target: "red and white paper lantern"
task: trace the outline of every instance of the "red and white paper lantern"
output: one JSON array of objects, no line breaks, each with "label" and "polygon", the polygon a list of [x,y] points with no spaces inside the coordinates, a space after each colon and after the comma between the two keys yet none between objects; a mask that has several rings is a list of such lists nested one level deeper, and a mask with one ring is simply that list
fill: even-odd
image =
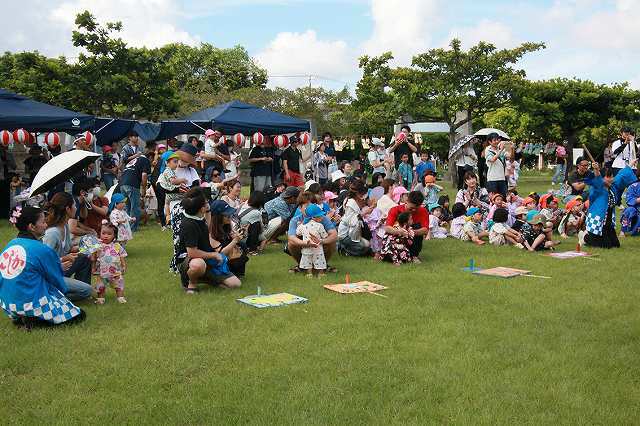
[{"label": "red and white paper lantern", "polygon": [[26,130],[22,129],[18,129],[13,132],[13,138],[14,142],[21,144],[27,144],[29,141],[31,136],[30,135]]},{"label": "red and white paper lantern", "polygon": [[95,142],[95,136],[89,131],[87,131],[82,134],[86,142],[86,144],[90,146],[91,145]]},{"label": "red and white paper lantern", "polygon": [[252,139],[253,144],[257,146],[261,146],[264,142],[264,136],[259,132],[257,132],[253,134]]},{"label": "red and white paper lantern", "polygon": [[8,147],[13,141],[13,137],[12,132],[6,130],[2,130],[0,133],[0,142],[3,146]]},{"label": "red and white paper lantern", "polygon": [[299,136],[302,145],[306,145],[311,141],[311,137],[309,133],[308,132],[304,132],[300,134],[300,138]]},{"label": "red and white paper lantern", "polygon": [[236,133],[233,137],[233,142],[236,146],[240,147],[244,145],[245,141],[245,136],[241,133]]},{"label": "red and white paper lantern", "polygon": [[287,146],[289,142],[288,137],[287,135],[279,135],[274,137],[274,145],[278,148],[282,149],[286,147]]},{"label": "red and white paper lantern", "polygon": [[50,132],[52,133],[46,133],[44,137],[44,141],[46,145],[50,148],[54,148],[60,145],[60,138],[59,134],[55,132]]}]

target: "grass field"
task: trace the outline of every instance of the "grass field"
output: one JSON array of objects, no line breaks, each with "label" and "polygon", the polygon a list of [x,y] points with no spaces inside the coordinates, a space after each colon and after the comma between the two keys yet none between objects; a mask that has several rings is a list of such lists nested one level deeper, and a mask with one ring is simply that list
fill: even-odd
[{"label": "grass field", "polygon": [[[0,321],[0,386],[0,417],[3,423],[88,423],[367,424],[371,423],[632,424],[640,420],[640,293],[635,265],[640,239],[625,238],[619,250],[597,251],[600,260],[558,260],[505,247],[479,247],[453,240],[425,242],[422,264],[394,267],[369,260],[339,257],[332,262],[341,272],[321,280],[286,273],[291,261],[274,245],[264,255],[252,258],[242,288],[234,291],[206,290],[195,296],[185,296],[166,267],[171,248],[170,235],[151,225],[138,234],[129,247],[129,270],[126,280],[128,305],[118,305],[111,292],[106,306],[83,305],[89,317],[81,326],[27,333],[14,328],[7,319]],[[308,304],[261,310],[239,304],[235,299],[254,293],[258,285],[267,293],[285,291],[309,298]],[[342,282],[347,271],[353,280],[366,279],[389,286],[384,298],[367,295],[339,295],[323,289],[321,283]],[[472,256],[481,267],[509,266],[527,269],[553,279],[521,278],[502,280],[476,276],[462,271]],[[522,191],[546,189],[547,176],[525,177]],[[3,246],[14,233],[7,225],[0,229]],[[575,238],[560,245],[560,250],[575,249]]]}]

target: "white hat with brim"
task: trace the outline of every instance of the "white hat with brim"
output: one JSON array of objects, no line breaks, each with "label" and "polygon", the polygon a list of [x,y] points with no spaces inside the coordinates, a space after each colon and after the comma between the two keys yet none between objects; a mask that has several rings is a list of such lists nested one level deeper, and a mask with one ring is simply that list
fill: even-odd
[{"label": "white hat with brim", "polygon": [[304,187],[305,191],[308,191],[311,185],[318,183],[314,180],[308,180],[310,181],[306,181]]},{"label": "white hat with brim", "polygon": [[340,178],[344,178],[348,177],[340,170],[336,170],[338,171],[334,171],[331,175],[331,178],[332,182],[337,182],[335,181],[342,179]]},{"label": "white hat with brim", "polygon": [[372,138],[371,140],[371,144],[375,146],[379,146],[383,147],[385,146],[381,139],[379,138]]}]

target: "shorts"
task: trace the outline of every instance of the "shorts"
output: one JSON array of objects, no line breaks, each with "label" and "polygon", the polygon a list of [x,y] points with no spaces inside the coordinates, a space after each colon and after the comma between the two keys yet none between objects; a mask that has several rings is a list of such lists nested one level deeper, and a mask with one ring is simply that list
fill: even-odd
[{"label": "shorts", "polygon": [[[234,276],[232,273],[216,275],[215,276],[209,273],[209,268],[207,268],[207,273],[202,277],[200,279],[201,282],[205,282],[209,284],[217,286],[221,284],[228,278]],[[178,265],[178,271],[180,275],[181,279],[182,286],[186,288],[189,283],[189,278],[187,272],[189,268],[190,258],[186,257],[185,259],[181,261]]]},{"label": "shorts", "polygon": [[302,175],[300,173],[294,172],[290,170],[289,173],[290,178],[288,179],[287,180],[285,176],[285,183],[288,187],[289,186],[301,187],[305,185],[305,182]]}]

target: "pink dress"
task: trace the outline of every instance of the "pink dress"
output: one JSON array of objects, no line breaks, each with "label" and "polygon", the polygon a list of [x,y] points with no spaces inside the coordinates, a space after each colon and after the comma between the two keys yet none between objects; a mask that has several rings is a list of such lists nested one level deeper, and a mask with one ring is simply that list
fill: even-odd
[{"label": "pink dress", "polygon": [[101,280],[98,284],[97,289],[98,293],[104,292],[105,286],[110,285],[119,290],[124,290],[123,270],[122,267],[121,257],[126,257],[127,255],[126,251],[120,243],[114,241],[114,242],[108,244],[102,243],[100,249],[96,252],[97,268]]}]

